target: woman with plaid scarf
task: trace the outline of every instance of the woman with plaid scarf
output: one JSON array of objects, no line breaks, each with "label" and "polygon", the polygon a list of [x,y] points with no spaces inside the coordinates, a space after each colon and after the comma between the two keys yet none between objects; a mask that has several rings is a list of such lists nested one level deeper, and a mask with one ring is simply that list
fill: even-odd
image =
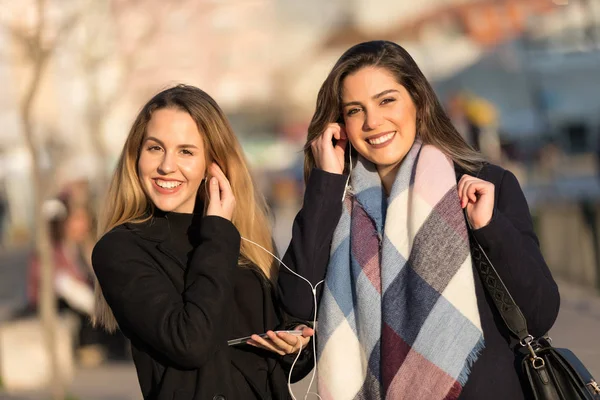
[{"label": "woman with plaid scarf", "polygon": [[[442,108],[432,88],[410,55],[401,47],[385,40],[356,44],[339,59],[320,89],[305,149],[305,175],[307,183],[303,207],[293,225],[293,239],[283,262],[315,285],[323,279],[318,295],[317,355],[319,396],[323,399],[466,399],[524,399],[529,396],[520,386],[512,339],[473,265],[470,252],[468,228],[482,246],[524,314],[531,335],[542,335],[550,329],[559,312],[559,292],[542,256],[524,195],[513,173],[488,163],[465,143]],[[278,281],[285,307],[295,318],[310,319],[315,312],[309,286],[283,268]]]}]

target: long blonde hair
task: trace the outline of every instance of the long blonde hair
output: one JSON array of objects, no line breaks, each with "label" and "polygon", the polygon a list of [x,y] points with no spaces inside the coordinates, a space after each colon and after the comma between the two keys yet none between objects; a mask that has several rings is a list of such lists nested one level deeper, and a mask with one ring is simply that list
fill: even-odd
[{"label": "long blonde hair", "polygon": [[484,162],[484,158],[479,153],[469,146],[454,127],[437,98],[433,89],[409,53],[399,45],[388,41],[371,41],[355,45],[346,51],[336,63],[319,90],[317,98],[316,109],[309,126],[307,140],[304,150],[305,155],[304,174],[306,181],[315,163],[310,144],[323,134],[329,123],[343,122],[341,106],[341,95],[343,82],[346,77],[364,67],[370,66],[384,68],[394,75],[397,82],[407,89],[417,109],[417,133],[424,143],[434,145],[466,171],[473,173],[480,169]]},{"label": "long blonde hair", "polygon": [[[100,218],[100,233],[104,234],[117,226],[126,223],[139,223],[152,218],[154,207],[145,194],[140,183],[137,165],[146,129],[154,111],[166,108],[172,108],[187,112],[195,121],[204,141],[207,165],[214,161],[219,165],[230,182],[233,193],[237,201],[232,221],[242,236],[256,242],[273,253],[273,246],[270,225],[267,215],[267,206],[263,196],[256,190],[241,147],[225,115],[215,101],[205,92],[195,87],[186,85],[178,85],[156,94],[142,109],[135,120],[125,143],[110,185],[105,203],[105,208]],[[270,279],[274,279],[277,271],[277,265],[271,256],[263,250],[242,240],[239,264],[243,266],[257,266]],[[93,322],[109,331],[114,331],[117,327],[117,323],[103,295],[97,279],[95,284],[96,306]],[[209,201],[203,201],[206,207]]]}]

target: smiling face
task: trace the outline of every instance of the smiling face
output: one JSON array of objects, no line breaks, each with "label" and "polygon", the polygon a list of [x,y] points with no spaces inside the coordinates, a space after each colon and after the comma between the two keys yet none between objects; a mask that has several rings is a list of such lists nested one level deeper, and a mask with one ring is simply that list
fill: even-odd
[{"label": "smiling face", "polygon": [[346,131],[352,146],[364,157],[375,164],[382,179],[390,172],[395,171],[412,146],[416,136],[416,107],[408,91],[401,85],[387,69],[375,67],[364,67],[344,78],[342,89],[342,109]]},{"label": "smiling face", "polygon": [[159,209],[166,212],[173,211],[183,213],[193,213],[198,190],[205,175],[206,163],[203,140],[195,122],[187,112],[171,108],[166,108],[154,111],[147,127],[139,157],[138,166],[140,181],[145,193],[155,206]]}]

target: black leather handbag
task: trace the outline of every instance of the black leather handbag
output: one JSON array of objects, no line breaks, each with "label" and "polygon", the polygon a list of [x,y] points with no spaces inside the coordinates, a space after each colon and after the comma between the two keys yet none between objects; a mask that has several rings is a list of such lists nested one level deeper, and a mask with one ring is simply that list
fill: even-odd
[{"label": "black leather handbag", "polygon": [[534,338],[528,331],[526,321],[520,309],[516,304],[491,262],[473,234],[469,232],[472,257],[485,288],[489,293],[507,327],[514,336],[519,339],[520,347],[518,353],[523,355],[521,363],[522,367],[523,381],[528,383],[525,389],[534,400],[600,400],[600,387],[580,360],[569,349],[557,348],[553,347],[549,337]]}]

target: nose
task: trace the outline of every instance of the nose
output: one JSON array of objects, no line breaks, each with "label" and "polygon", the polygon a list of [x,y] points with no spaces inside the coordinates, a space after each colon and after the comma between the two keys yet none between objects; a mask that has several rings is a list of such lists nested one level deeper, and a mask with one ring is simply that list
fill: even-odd
[{"label": "nose", "polygon": [[159,173],[164,174],[169,174],[176,171],[177,169],[177,164],[175,158],[176,157],[168,152],[165,152],[162,160],[158,168]]},{"label": "nose", "polygon": [[378,110],[370,110],[364,113],[365,117],[365,118],[363,126],[363,130],[365,131],[369,131],[374,130],[380,126],[381,124],[382,119],[381,115],[376,111]]}]

